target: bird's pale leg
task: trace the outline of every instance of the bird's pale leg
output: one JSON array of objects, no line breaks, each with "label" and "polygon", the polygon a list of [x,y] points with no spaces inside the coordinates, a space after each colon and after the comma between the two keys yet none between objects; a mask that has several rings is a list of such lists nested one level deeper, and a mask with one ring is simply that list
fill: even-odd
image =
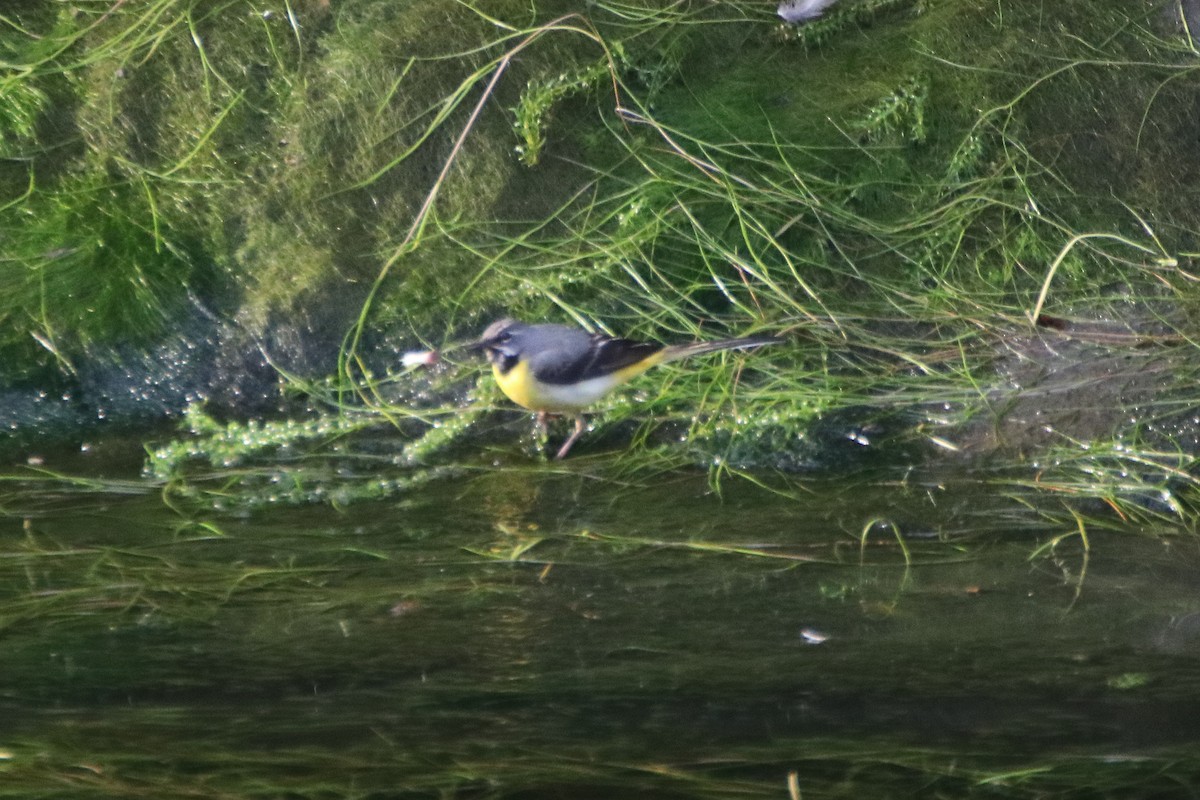
[{"label": "bird's pale leg", "polygon": [[575,428],[572,434],[566,440],[560,448],[555,457],[556,460],[561,460],[566,456],[572,446],[586,430],[586,423],[583,415],[576,415],[575,420]]}]

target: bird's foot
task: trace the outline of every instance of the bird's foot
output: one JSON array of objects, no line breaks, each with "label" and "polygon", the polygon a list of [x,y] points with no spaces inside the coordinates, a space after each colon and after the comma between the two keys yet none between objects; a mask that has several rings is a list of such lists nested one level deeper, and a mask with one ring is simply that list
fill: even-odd
[{"label": "bird's foot", "polygon": [[582,415],[575,416],[575,427],[573,432],[565,441],[560,448],[555,456],[555,460],[561,460],[566,456],[572,446],[586,430],[586,422]]}]

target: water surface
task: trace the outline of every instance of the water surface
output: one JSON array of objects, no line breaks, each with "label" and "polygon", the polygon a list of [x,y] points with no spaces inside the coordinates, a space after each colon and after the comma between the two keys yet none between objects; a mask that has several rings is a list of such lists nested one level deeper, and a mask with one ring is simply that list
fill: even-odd
[{"label": "water surface", "polygon": [[717,493],[700,472],[618,478],[598,457],[541,465],[513,457],[500,469],[473,468],[396,499],[337,508],[321,505],[221,511],[213,503],[181,506],[135,475],[93,484],[48,480],[16,467],[3,489],[0,620],[3,797],[788,797],[788,776],[804,797],[923,796],[1190,796],[1200,737],[1200,550],[1193,539],[1115,525],[1081,536],[971,475],[790,481],[777,493],[733,477]]}]

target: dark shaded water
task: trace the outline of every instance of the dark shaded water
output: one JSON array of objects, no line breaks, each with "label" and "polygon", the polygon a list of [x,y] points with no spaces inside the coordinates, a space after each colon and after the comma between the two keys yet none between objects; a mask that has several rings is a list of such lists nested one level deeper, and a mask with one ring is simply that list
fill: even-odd
[{"label": "dark shaded water", "polygon": [[344,508],[281,508],[252,513],[168,506],[154,486],[24,479],[3,484],[0,712],[0,797],[787,797],[789,772],[804,797],[963,796],[1187,796],[1200,771],[1200,550],[1195,540],[1135,530],[1089,531],[1089,552],[1076,535],[1037,549],[1072,530],[968,479],[807,483],[785,496],[728,479],[720,497],[695,473],[620,480],[586,457],[562,467],[528,464],[476,471],[397,500]]}]

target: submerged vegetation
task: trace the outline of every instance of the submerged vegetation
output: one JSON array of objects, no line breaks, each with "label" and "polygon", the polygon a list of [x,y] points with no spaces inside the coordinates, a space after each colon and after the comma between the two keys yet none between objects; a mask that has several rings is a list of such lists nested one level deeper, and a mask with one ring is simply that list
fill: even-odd
[{"label": "submerged vegetation", "polygon": [[[557,471],[528,467],[480,471],[372,503],[246,510],[233,492],[225,508],[160,502],[148,481],[70,481],[31,470],[0,480],[0,504],[9,522],[0,560],[1,703],[9,721],[0,737],[0,797],[110,798],[195,796],[341,798],[802,797],[924,796],[999,798],[1175,796],[1198,777],[1194,575],[1200,543],[1094,532],[1092,564],[1079,540],[1051,541],[1031,558],[1028,538],[1040,529],[976,480],[891,485],[857,480],[821,481],[794,497],[765,495],[744,481],[715,498],[701,473],[679,471],[609,490],[584,459]],[[369,466],[378,479],[404,473],[381,459]],[[1066,615],[1085,572],[1084,601]],[[860,531],[864,511],[879,515],[880,523]],[[954,528],[921,528],[935,518]]]}]

